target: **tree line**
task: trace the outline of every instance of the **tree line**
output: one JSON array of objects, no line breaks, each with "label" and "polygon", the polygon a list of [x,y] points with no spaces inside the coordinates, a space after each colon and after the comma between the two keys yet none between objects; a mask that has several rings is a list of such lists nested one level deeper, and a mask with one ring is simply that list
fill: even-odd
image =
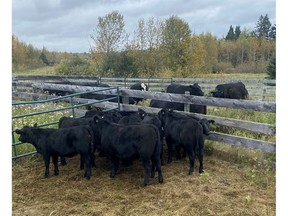
[{"label": "tree line", "polygon": [[206,73],[263,73],[271,60],[275,57],[276,47],[276,25],[272,25],[267,14],[265,16],[261,15],[255,26],[253,31],[238,26],[234,29],[231,25],[225,38],[218,38],[209,33],[196,34],[192,32],[187,22],[177,16],[171,16],[163,21],[156,18],[152,17],[146,19],[140,18],[133,35],[128,35],[125,30],[125,26],[124,17],[117,11],[113,11],[106,15],[98,18],[96,26],[90,36],[92,41],[89,52],[84,54],[62,53],[55,53],[47,51],[44,46],[42,50],[34,49],[32,45],[23,45],[13,34],[12,61],[15,69],[25,65],[33,66],[54,65],[57,73],[64,75],[79,75],[84,74],[105,76],[126,77],[191,77]]}]

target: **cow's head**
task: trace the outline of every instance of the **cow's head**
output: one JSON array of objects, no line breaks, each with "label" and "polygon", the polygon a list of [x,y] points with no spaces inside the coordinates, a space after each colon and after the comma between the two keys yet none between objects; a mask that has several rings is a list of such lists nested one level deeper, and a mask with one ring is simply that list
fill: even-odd
[{"label": "cow's head", "polygon": [[28,126],[24,126],[22,129],[16,129],[15,132],[20,135],[19,140],[20,141],[24,143],[26,142],[27,143],[33,143],[33,141],[35,137],[35,136],[32,130],[34,129],[32,128],[38,128],[36,123],[35,123],[33,127]]},{"label": "cow's head", "polygon": [[200,119],[199,122],[202,126],[203,130],[203,134],[208,135],[210,134],[210,127],[209,129],[210,124],[214,124],[215,121],[213,120],[208,120],[204,118],[202,119]]},{"label": "cow's head", "polygon": [[162,124],[163,127],[165,125],[168,118],[167,118],[169,115],[170,114],[173,112],[173,109],[170,109],[165,108],[161,109],[158,113],[158,117]]},{"label": "cow's head", "polygon": [[148,113],[144,112],[146,111],[140,108],[138,108],[138,112],[141,119],[143,120],[144,118],[147,114]]},{"label": "cow's head", "polygon": [[141,91],[148,91],[148,85],[144,83],[140,83],[141,89]]},{"label": "cow's head", "polygon": [[188,91],[190,91],[190,95],[192,95],[203,96],[204,94],[201,88],[198,84],[199,83],[196,83],[192,85],[189,85],[190,90]]},{"label": "cow's head", "polygon": [[216,91],[211,91],[212,97],[221,98],[225,97],[224,96],[224,91],[218,90],[214,90]]},{"label": "cow's head", "polygon": [[223,98],[224,96],[225,88],[226,87],[221,84],[220,84],[218,85],[217,85],[214,91],[211,91],[212,96],[214,97]]}]

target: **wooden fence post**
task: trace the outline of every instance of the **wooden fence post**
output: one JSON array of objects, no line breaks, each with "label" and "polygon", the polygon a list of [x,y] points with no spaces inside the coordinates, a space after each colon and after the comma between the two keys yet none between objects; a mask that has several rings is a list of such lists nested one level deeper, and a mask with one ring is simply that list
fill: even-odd
[{"label": "wooden fence post", "polygon": [[265,101],[266,89],[263,89],[262,101]]},{"label": "wooden fence post", "polygon": [[[190,112],[190,104],[184,104],[184,111],[186,112]],[[189,91],[185,91],[185,95],[190,95],[190,92]]]},{"label": "wooden fence post", "polygon": [[129,96],[121,96],[122,98],[122,103],[125,104],[129,104]]}]

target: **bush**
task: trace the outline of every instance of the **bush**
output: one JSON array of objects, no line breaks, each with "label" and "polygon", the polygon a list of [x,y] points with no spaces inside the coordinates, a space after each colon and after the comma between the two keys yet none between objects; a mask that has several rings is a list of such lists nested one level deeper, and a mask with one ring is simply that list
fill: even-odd
[{"label": "bush", "polygon": [[83,59],[78,56],[73,56],[72,58],[64,60],[61,61],[59,65],[55,68],[55,72],[60,75],[94,75],[96,72],[96,67],[87,60]]}]

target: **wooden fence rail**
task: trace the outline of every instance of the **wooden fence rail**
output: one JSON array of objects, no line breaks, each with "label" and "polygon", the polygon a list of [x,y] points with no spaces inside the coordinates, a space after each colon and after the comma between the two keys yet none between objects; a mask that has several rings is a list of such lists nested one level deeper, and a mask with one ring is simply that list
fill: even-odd
[{"label": "wooden fence rail", "polygon": [[[217,98],[201,96],[183,95],[168,93],[154,92],[142,91],[138,91],[126,89],[121,89],[120,92],[121,96],[124,96],[150,99],[166,101],[172,102],[176,102],[188,104],[192,104],[212,106],[233,108],[250,110],[266,112],[276,112],[276,103],[270,102],[259,101],[247,100],[241,100],[231,99]],[[46,83],[36,83],[32,84],[32,88],[52,90],[57,90],[71,92],[81,92],[104,89],[99,87],[78,86],[72,85],[55,84]],[[102,94],[113,95],[117,94],[115,90],[105,91],[101,92]]]}]

